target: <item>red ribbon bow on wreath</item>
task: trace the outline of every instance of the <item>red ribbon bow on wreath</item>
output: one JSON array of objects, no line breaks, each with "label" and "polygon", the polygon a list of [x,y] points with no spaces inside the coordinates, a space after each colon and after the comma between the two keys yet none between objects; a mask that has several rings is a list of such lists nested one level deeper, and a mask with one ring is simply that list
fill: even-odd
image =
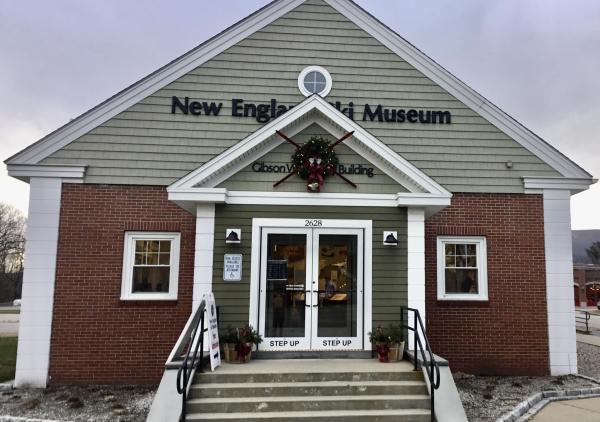
[{"label": "red ribbon bow on wreath", "polygon": [[310,158],[309,161],[308,171],[307,186],[308,190],[315,192],[320,192],[321,187],[324,183],[324,174],[325,170],[321,164],[321,159],[317,158]]},{"label": "red ribbon bow on wreath", "polygon": [[[356,189],[357,185],[338,172],[336,168],[337,158],[334,165],[331,161],[331,156],[335,157],[333,150],[335,147],[353,135],[354,131],[348,133],[334,143],[330,147],[327,142],[323,140],[320,141],[326,144],[322,147],[327,148],[326,154],[322,152],[321,155],[329,155],[330,162],[323,163],[323,158],[314,153],[300,164],[296,163],[290,173],[285,177],[273,185],[275,188],[281,184],[293,175],[297,174],[301,176],[305,175],[307,182],[307,190],[310,192],[320,192],[325,181],[325,177],[327,173],[338,176]],[[279,136],[296,147],[297,151],[294,156],[304,151],[301,150],[313,140],[302,146],[292,140],[280,131],[275,131]],[[299,156],[303,157],[304,153]]]}]

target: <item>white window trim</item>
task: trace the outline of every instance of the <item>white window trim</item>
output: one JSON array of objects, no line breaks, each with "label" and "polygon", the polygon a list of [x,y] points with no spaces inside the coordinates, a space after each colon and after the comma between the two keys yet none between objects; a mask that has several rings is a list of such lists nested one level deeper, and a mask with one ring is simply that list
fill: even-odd
[{"label": "white window trim", "polygon": [[[180,253],[180,233],[154,232],[126,232],[124,238],[123,268],[122,281],[121,300],[177,300],[178,292],[179,259]],[[132,293],[132,286],[133,264],[135,261],[135,242],[138,240],[171,240],[170,272],[169,289],[169,293]]]},{"label": "white window trim", "polygon": [[[485,237],[477,236],[438,236],[437,241],[437,299],[449,301],[488,301],[487,251],[487,242]],[[445,291],[445,243],[476,243],[478,266],[478,282],[479,294],[447,294]]]},{"label": "white window trim", "polygon": [[320,66],[309,66],[302,70],[298,78],[298,85],[299,89],[306,98],[315,94],[307,90],[304,84],[304,80],[307,74],[313,71],[319,72],[325,77],[326,81],[325,89],[316,95],[324,98],[331,92],[333,82],[330,73],[324,68]]}]

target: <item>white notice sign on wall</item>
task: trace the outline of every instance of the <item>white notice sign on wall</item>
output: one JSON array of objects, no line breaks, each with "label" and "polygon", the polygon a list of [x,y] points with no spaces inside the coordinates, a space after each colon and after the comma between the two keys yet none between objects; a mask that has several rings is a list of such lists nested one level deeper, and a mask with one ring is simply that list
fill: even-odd
[{"label": "white notice sign on wall", "polygon": [[242,254],[224,254],[224,260],[223,281],[242,281]]}]

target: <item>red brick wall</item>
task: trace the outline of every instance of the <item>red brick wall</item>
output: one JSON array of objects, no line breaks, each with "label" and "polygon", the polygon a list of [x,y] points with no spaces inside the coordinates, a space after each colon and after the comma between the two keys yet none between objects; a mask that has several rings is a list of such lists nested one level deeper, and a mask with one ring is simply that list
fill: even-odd
[{"label": "red brick wall", "polygon": [[[156,187],[63,184],[53,322],[50,357],[50,375],[52,384],[73,383],[158,383],[162,375],[164,364],[191,311],[193,279],[195,230],[195,217],[168,201],[165,189]],[[129,230],[181,232],[181,242],[178,301],[120,301],[123,254],[124,232]]]},{"label": "red brick wall", "polygon": [[[454,194],[452,205],[426,220],[426,297],[427,331],[434,352],[448,359],[453,370],[482,374],[519,374],[540,375],[549,373],[545,271],[543,202],[540,195],[498,194]],[[436,235],[468,235],[487,236],[489,302],[453,302],[437,300]]]},{"label": "red brick wall", "polygon": [[[157,187],[64,184],[62,197],[50,365],[51,383],[157,383],[162,375],[164,363],[190,313],[193,281],[195,217],[168,201],[165,189]],[[542,197],[533,195],[455,194],[451,206],[426,221],[426,270],[427,330],[434,351],[449,360],[453,369],[475,373],[547,374],[549,370],[548,354]],[[181,231],[181,247],[178,301],[130,302],[120,300],[124,231]],[[484,303],[442,302],[436,299],[436,235],[483,235],[487,237],[488,259],[489,301]]]}]

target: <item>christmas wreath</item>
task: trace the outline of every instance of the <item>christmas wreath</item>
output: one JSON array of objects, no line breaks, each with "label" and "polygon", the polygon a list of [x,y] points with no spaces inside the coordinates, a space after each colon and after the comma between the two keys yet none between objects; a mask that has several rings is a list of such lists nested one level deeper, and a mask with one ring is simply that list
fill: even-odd
[{"label": "christmas wreath", "polygon": [[332,175],[336,175],[356,189],[357,185],[341,174],[337,170],[339,161],[334,151],[335,147],[343,142],[354,134],[354,131],[347,133],[333,144],[327,140],[317,136],[312,137],[304,145],[300,145],[280,131],[276,131],[277,134],[296,148],[296,152],[292,156],[292,168],[289,174],[277,182],[273,184],[274,189],[295,174],[307,181],[307,190],[310,192],[320,192],[326,177]]},{"label": "christmas wreath", "polygon": [[298,176],[307,181],[307,186],[309,190],[318,192],[323,184],[326,177],[335,174],[339,161],[329,141],[317,136],[310,138],[307,142],[298,148],[292,156],[292,164]]}]

